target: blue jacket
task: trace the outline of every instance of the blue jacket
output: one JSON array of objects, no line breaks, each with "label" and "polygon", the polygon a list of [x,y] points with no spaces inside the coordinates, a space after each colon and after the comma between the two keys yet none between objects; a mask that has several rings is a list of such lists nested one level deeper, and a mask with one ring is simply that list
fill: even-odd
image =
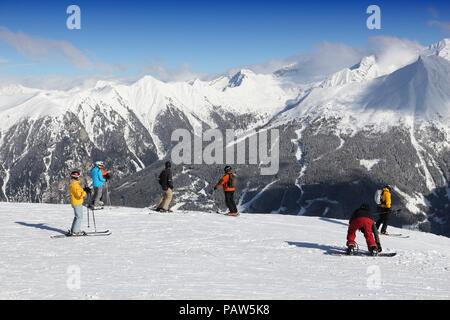
[{"label": "blue jacket", "polygon": [[92,170],[91,168],[91,175],[93,186],[94,188],[98,188],[103,186],[103,185],[106,181],[107,180],[103,177],[102,172],[96,165]]}]

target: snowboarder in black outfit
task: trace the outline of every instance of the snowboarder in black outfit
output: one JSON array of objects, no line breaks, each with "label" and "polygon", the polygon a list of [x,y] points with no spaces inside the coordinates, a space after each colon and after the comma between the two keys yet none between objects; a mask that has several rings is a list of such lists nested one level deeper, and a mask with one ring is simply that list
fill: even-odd
[{"label": "snowboarder in black outfit", "polygon": [[171,202],[173,198],[173,187],[174,189],[172,178],[171,163],[172,162],[168,161],[165,164],[165,169],[160,173],[159,178],[159,183],[161,186],[163,191],[163,195],[161,200],[156,210],[156,211],[161,212],[172,212],[169,208]]}]

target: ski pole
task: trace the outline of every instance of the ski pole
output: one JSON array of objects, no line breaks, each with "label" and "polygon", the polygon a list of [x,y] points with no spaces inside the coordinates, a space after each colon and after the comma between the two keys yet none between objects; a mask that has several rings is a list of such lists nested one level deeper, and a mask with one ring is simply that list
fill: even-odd
[{"label": "ski pole", "polygon": [[87,207],[87,212],[88,224],[88,228],[90,228],[90,218],[89,215],[90,217],[89,212],[89,207]]},{"label": "ski pole", "polygon": [[87,212],[88,224],[88,228],[90,228],[90,224],[89,209],[90,211],[89,207],[91,200],[91,194],[89,193],[87,208]]},{"label": "ski pole", "polygon": [[106,195],[106,204],[109,208],[109,193],[108,182],[105,183]]},{"label": "ski pole", "polygon": [[217,203],[217,202],[215,194],[216,190],[213,190],[212,194],[211,195],[213,199],[215,208],[216,209],[216,213],[217,213],[221,210],[218,209],[220,209]]},{"label": "ski pole", "polygon": [[107,199],[107,203],[110,208],[111,206],[111,202],[109,188],[109,184],[107,181],[106,185]]},{"label": "ski pole", "polygon": [[96,233],[97,231],[96,227],[95,214],[95,210],[92,210],[93,219],[94,225],[94,229]]}]

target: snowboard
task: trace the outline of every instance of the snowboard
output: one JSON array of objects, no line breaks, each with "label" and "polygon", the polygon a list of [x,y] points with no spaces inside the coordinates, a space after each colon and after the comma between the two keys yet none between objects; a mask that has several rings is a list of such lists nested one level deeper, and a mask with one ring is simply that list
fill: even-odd
[{"label": "snowboard", "polygon": [[360,256],[375,257],[373,258],[380,257],[393,257],[397,255],[397,253],[395,252],[383,252],[379,253],[375,256],[373,256],[367,251],[360,251],[356,252],[352,255],[348,255],[346,252],[346,250],[333,250],[326,253],[327,254],[335,256]]}]

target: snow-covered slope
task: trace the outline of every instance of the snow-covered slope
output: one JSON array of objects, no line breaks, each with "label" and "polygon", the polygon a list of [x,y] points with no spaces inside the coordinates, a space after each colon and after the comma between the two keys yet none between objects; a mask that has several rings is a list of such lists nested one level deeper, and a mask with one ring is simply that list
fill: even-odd
[{"label": "snow-covered slope", "polygon": [[339,73],[330,78],[320,87],[313,88],[300,98],[298,104],[279,117],[283,122],[310,114],[326,117],[339,115],[340,118],[347,118],[348,122],[341,122],[342,127],[360,130],[371,124],[376,124],[381,131],[389,127],[397,125],[406,119],[412,117],[417,120],[438,120],[447,124],[450,116],[450,62],[438,56],[420,56],[417,61],[388,75],[372,79],[340,77],[344,75],[355,75],[351,73]]},{"label": "snow-covered slope", "polygon": [[[327,77],[325,80],[317,85],[324,88],[331,87],[340,86],[356,82],[364,82],[369,81],[378,77],[390,74],[410,64],[415,61],[410,61],[411,57],[406,57],[399,63],[398,61],[394,62],[383,61],[382,66],[377,62],[378,58],[374,54],[363,58],[361,62],[352,67],[343,69]],[[422,56],[437,56],[450,61],[450,39],[445,39],[437,43],[431,45],[427,48],[417,52],[417,57]],[[275,74],[279,75],[283,75],[282,69]]]},{"label": "snow-covered slope", "polygon": [[431,57],[421,57],[414,63],[389,75],[382,80],[369,87],[367,91],[361,99],[367,108],[372,109],[382,109],[394,111],[399,111],[403,114],[407,113],[428,119],[437,119],[448,120],[450,113],[450,62],[440,57],[429,56]]},{"label": "snow-covered slope", "polygon": [[[321,218],[275,215],[243,215],[237,219],[219,215],[195,212],[182,212],[171,214],[148,214],[148,209],[113,208],[96,214],[97,227],[113,231],[111,237],[50,239],[50,236],[63,232],[71,223],[72,211],[69,205],[2,204],[0,206],[0,246],[2,254],[0,261],[0,299],[450,299],[450,239],[413,231],[390,229],[410,236],[409,240],[389,237],[381,239],[386,252],[399,252],[395,258],[385,258],[334,256],[329,254],[346,243],[346,221]],[[365,247],[362,234],[357,234],[361,249]]]}]

